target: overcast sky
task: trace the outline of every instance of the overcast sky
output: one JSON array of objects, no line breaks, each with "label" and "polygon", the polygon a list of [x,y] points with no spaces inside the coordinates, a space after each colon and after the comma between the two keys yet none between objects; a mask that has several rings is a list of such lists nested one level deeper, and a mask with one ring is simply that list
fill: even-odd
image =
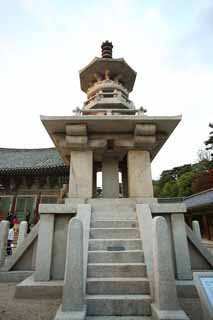
[{"label": "overcast sky", "polygon": [[213,0],[207,0],[77,0],[0,0],[0,147],[15,148],[31,148],[52,147],[52,142],[39,120],[39,115],[71,115],[73,109],[77,106],[81,107],[87,96],[80,90],[78,71],[90,62],[94,56],[100,56],[100,46],[103,40],[112,41],[114,46],[113,57],[123,57],[137,73],[135,87],[130,97],[137,107],[143,106],[148,109],[148,115],[183,115],[182,121],[152,163],[153,177],[157,178],[164,169],[196,161],[198,152],[209,133],[208,123],[213,120]]}]

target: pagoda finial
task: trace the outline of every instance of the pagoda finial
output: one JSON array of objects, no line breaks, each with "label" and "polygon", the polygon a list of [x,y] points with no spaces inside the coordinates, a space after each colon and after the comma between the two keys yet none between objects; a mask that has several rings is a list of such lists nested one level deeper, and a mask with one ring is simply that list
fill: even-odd
[{"label": "pagoda finial", "polygon": [[108,58],[112,59],[112,50],[113,46],[111,41],[110,43],[107,39],[107,41],[103,42],[101,46],[102,52],[102,58]]}]

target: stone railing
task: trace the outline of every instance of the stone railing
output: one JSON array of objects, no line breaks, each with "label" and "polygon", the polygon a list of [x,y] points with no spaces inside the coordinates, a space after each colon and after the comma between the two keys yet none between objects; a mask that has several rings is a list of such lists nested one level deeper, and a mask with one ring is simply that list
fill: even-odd
[{"label": "stone railing", "polygon": [[27,234],[28,223],[26,221],[22,221],[19,226],[19,233],[16,247],[15,247],[12,242],[9,247],[8,241],[9,227],[9,222],[5,220],[0,222],[0,268],[5,264],[15,251],[20,245],[24,240],[26,238]]},{"label": "stone railing", "polygon": [[59,308],[55,317],[55,320],[72,319],[72,318],[82,320],[86,318],[86,304],[85,300],[86,290],[87,265],[88,249],[89,234],[91,211],[91,205],[86,204],[78,205],[77,216],[71,219],[68,226],[67,237],[67,242],[66,259],[64,281],[62,300],[62,303]]},{"label": "stone railing", "polygon": [[[161,213],[172,212],[171,205],[159,205],[137,204],[136,208],[140,232],[141,234],[148,278],[150,282],[150,288],[152,300],[152,313],[155,319],[181,319],[189,319],[181,308],[178,301],[176,285],[174,271],[174,267],[172,253],[172,244],[171,237],[166,219],[162,216],[158,216]],[[176,234],[182,225],[182,219],[177,218],[176,225],[173,224],[174,229],[178,229],[173,231],[175,250],[176,254],[180,254],[180,259],[182,259],[184,253],[186,260],[187,256],[185,250],[185,242],[181,239],[178,244],[176,240]],[[189,277],[191,278],[188,268],[190,266],[184,267],[179,265],[180,260],[177,260],[177,269],[179,272],[179,276],[183,276],[183,278]],[[183,205],[179,205],[172,209],[176,211],[175,216],[179,210],[179,212],[184,211]],[[179,238],[184,238],[187,242],[185,227],[185,223],[183,226],[183,236]],[[180,245],[183,251],[181,254],[180,253]],[[154,213],[157,217],[151,218]],[[176,216],[171,219],[175,220]]]}]

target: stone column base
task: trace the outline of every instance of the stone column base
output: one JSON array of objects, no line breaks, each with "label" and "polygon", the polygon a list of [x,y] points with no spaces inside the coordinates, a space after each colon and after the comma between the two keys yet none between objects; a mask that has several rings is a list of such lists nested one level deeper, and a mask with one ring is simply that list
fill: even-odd
[{"label": "stone column base", "polygon": [[82,311],[62,311],[62,305],[60,305],[58,309],[54,320],[82,320],[86,319],[86,304]]},{"label": "stone column base", "polygon": [[151,305],[152,315],[152,319],[155,320],[189,320],[188,316],[186,315],[184,311],[180,309],[178,310],[159,310],[157,306],[154,304]]}]

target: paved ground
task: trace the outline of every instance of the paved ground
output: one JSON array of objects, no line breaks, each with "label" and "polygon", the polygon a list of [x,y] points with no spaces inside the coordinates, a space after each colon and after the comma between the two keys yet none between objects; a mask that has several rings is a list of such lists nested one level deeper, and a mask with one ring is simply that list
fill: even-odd
[{"label": "paved ground", "polygon": [[15,287],[16,283],[0,283],[0,320],[53,320],[61,300],[54,300],[46,299],[41,300],[27,299],[29,300],[23,299],[15,299],[14,297]]}]

